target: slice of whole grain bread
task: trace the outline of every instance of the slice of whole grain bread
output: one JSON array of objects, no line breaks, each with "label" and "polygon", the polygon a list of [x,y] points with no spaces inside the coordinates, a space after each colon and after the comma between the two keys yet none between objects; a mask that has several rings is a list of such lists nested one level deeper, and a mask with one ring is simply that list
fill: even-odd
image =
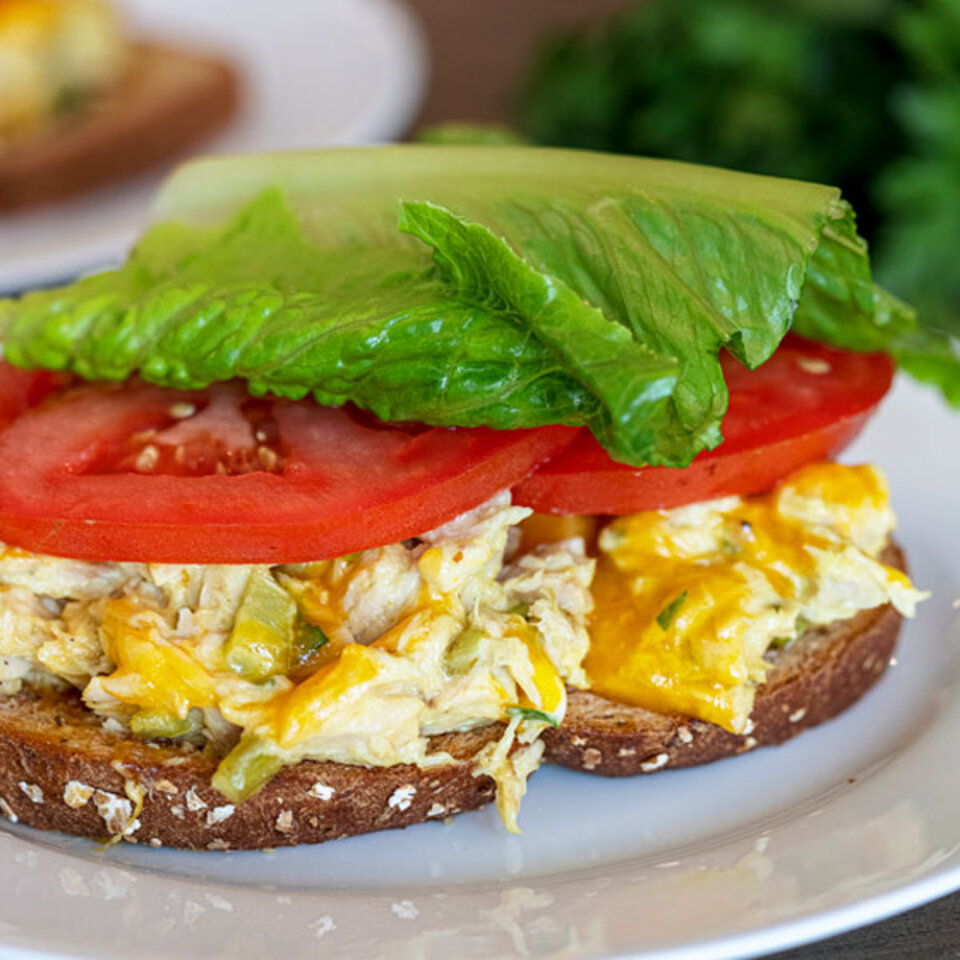
[{"label": "slice of whole grain bread", "polygon": [[[605,776],[628,776],[702,764],[764,746],[778,744],[841,713],[861,697],[886,670],[903,619],[890,605],[861,612],[853,618],[808,631],[785,649],[771,651],[767,656],[772,665],[765,683],[759,687],[747,731],[742,735],[733,734],[711,723],[684,716],[654,713],[641,707],[618,703],[584,690],[569,690],[567,713],[561,728],[545,732],[545,761]],[[889,565],[905,570],[903,553],[892,545],[881,558]]]},{"label": "slice of whole grain bread", "polygon": [[110,185],[166,161],[174,161],[201,138],[224,124],[234,113],[237,102],[237,79],[231,66],[207,55],[150,44],[137,44],[132,50],[130,71],[114,90],[75,118],[10,143],[0,155],[0,212],[18,210],[61,201],[100,186]]},{"label": "slice of whole grain bread", "polygon": [[[472,775],[472,760],[482,747],[498,737],[504,728],[500,724],[431,738],[431,750],[449,752],[455,762],[425,769],[407,764],[381,768],[307,761],[281,770],[260,793],[235,806],[209,785],[217,760],[201,751],[167,743],[142,743],[124,733],[108,731],[74,692],[53,696],[24,691],[14,697],[0,699],[0,812],[9,819],[37,827],[104,839],[118,836],[141,843],[196,849],[266,848],[321,841],[445,817],[483,805],[494,798],[494,783],[489,777]],[[142,793],[143,805],[138,811],[136,799]]]}]

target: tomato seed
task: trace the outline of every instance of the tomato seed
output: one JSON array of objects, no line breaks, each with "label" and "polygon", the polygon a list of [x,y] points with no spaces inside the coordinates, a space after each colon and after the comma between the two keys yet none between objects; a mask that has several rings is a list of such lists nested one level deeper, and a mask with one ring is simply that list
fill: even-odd
[{"label": "tomato seed", "polygon": [[796,361],[798,366],[803,370],[808,373],[816,375],[824,375],[830,373],[832,369],[831,364],[826,360],[822,358],[799,356]]},{"label": "tomato seed", "polygon": [[279,460],[277,453],[268,447],[262,446],[258,446],[257,451],[258,459],[262,467],[266,470],[271,471],[275,469]]},{"label": "tomato seed", "polygon": [[160,455],[158,449],[155,445],[151,444],[146,446],[141,450],[136,459],[134,465],[136,470],[140,472],[150,472],[154,470],[158,464]]}]

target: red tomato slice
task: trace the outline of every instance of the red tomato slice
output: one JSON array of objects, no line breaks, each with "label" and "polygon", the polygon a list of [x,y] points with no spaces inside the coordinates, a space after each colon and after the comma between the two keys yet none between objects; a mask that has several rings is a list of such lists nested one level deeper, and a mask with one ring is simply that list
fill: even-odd
[{"label": "red tomato slice", "polygon": [[894,367],[887,355],[853,353],[789,336],[766,364],[751,372],[727,355],[721,358],[730,396],[729,410],[723,422],[724,442],[715,450],[702,453],[685,469],[653,467],[638,469],[614,462],[586,430],[567,449],[544,465],[514,490],[514,501],[545,514],[622,514],[644,510],[669,508],[728,495],[761,492],[808,462],[830,458],[852,441],[889,388]]},{"label": "red tomato slice", "polygon": [[69,377],[47,371],[26,371],[15,367],[4,361],[0,361],[0,429],[12,422],[24,412],[39,403],[52,392],[68,382]]},{"label": "red tomato slice", "polygon": [[264,563],[299,562],[337,556],[415,536],[445,522],[526,476],[536,465],[568,444],[577,431],[559,426],[534,430],[448,429],[382,424],[360,411],[252,398],[231,383],[199,392],[181,392],[133,383],[120,386],[91,385],[72,388],[51,402],[23,414],[0,435],[0,540],[32,551],[92,560],[192,563]]}]

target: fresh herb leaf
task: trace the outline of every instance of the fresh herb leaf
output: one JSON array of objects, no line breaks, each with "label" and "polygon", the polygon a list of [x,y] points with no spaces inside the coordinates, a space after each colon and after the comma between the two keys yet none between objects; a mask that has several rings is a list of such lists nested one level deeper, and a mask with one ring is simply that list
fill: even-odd
[{"label": "fresh herb leaf", "polygon": [[657,622],[661,629],[665,632],[669,629],[676,615],[687,599],[689,593],[685,590],[666,606],[657,616]]},{"label": "fresh herb leaf", "polygon": [[[898,0],[850,0],[840,4],[816,0],[637,0],[611,20],[545,39],[515,99],[520,128],[538,143],[670,158],[838,185],[872,223],[869,184],[876,172],[904,149],[904,134],[893,109],[907,66],[899,44],[897,10],[932,5]],[[951,24],[940,21],[941,46],[948,46],[950,33]]]},{"label": "fresh herb leaf", "polygon": [[510,707],[508,713],[512,716],[519,716],[526,720],[546,723],[553,727],[559,727],[559,722],[546,713],[532,708],[518,707]]}]

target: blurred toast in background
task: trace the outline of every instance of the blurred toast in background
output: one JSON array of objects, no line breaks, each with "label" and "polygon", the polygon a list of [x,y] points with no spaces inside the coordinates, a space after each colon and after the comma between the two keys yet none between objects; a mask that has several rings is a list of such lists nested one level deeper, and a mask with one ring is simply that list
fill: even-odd
[{"label": "blurred toast in background", "polygon": [[145,44],[133,47],[129,71],[115,89],[79,117],[13,142],[0,155],[0,211],[9,211],[64,200],[91,189],[117,181],[184,153],[194,142],[224,125],[235,112],[238,97],[237,78],[228,63],[205,55]]},{"label": "blurred toast in background", "polygon": [[165,160],[174,160],[199,138],[223,124],[233,113],[237,99],[235,74],[227,63],[201,52],[133,42],[120,9],[109,0],[0,0],[0,212],[58,201],[136,173]]}]

